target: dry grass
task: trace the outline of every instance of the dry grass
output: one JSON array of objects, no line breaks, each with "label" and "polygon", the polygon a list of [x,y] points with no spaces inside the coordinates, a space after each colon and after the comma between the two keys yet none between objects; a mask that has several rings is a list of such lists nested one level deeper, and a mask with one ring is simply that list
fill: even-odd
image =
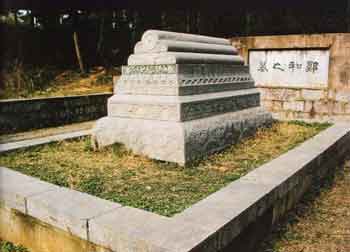
[{"label": "dry grass", "polygon": [[[98,93],[112,92],[113,90],[112,75],[116,75],[116,71],[107,72],[103,67],[97,67],[91,70],[89,74],[81,75],[79,72],[70,70],[62,71],[49,69],[44,69],[39,72],[34,74],[29,70],[21,69],[21,85],[16,84],[16,76],[18,71],[4,73],[5,90],[0,90],[0,99],[30,98],[35,97],[50,97],[59,96],[80,95],[84,95]],[[48,76],[42,76],[40,80],[37,80],[39,75],[44,73]]]},{"label": "dry grass", "polygon": [[82,191],[107,199],[169,216],[179,212],[258,166],[278,156],[318,133],[329,125],[295,123],[276,123],[270,128],[260,129],[255,136],[244,140],[240,143],[195,165],[185,168],[169,163],[151,160],[145,157],[134,155],[120,145],[115,145],[98,152],[91,151],[89,139],[84,139],[72,141],[66,141],[9,153],[0,157],[0,165],[7,166],[25,173],[59,185]]},{"label": "dry grass", "polygon": [[324,186],[319,185],[315,185],[313,189],[293,211],[289,213],[285,220],[278,225],[269,237],[265,241],[259,252],[350,252],[350,162],[348,161],[344,169],[340,171],[336,174],[334,179],[329,177]]},{"label": "dry grass", "polygon": [[83,77],[71,71],[67,71],[62,73],[55,78],[54,82],[60,85],[54,85],[42,91],[38,91],[33,94],[33,96],[38,97],[56,96],[79,95],[83,95],[96,93],[113,92],[113,85],[111,77],[107,75],[106,71],[102,68],[97,68],[96,70],[87,75]]}]

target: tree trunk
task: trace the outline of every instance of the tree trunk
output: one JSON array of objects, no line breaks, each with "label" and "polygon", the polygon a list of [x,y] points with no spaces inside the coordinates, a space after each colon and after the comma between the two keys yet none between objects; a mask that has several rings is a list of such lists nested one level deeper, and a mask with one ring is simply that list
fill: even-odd
[{"label": "tree trunk", "polygon": [[16,28],[17,28],[18,20],[18,11],[17,8],[14,12],[14,20]]},{"label": "tree trunk", "polygon": [[98,41],[96,50],[98,58],[101,56],[102,49],[104,38],[104,33],[105,19],[105,15],[107,15],[103,12],[100,13],[101,21],[100,19],[99,34]]},{"label": "tree trunk", "polygon": [[348,0],[347,3],[347,11],[346,13],[347,19],[346,23],[347,21],[347,32],[350,32],[350,0]]},{"label": "tree trunk", "polygon": [[186,10],[186,32],[189,33],[191,32],[191,12],[190,10]]},{"label": "tree trunk", "polygon": [[81,55],[79,43],[78,35],[76,31],[73,32],[73,37],[75,49],[76,55],[79,65],[80,71],[83,73],[85,73],[85,70],[83,62]]},{"label": "tree trunk", "polygon": [[201,32],[201,11],[198,10],[196,14],[196,32],[199,34],[201,34],[202,30]]},{"label": "tree trunk", "polygon": [[245,35],[247,36],[251,35],[251,27],[252,23],[251,20],[252,16],[248,9],[246,9],[245,14]]}]

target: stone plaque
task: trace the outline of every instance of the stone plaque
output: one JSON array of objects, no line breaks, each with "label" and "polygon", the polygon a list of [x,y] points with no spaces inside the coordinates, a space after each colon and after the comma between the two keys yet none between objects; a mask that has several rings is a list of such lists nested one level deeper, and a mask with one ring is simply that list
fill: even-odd
[{"label": "stone plaque", "polygon": [[249,53],[249,65],[251,74],[257,85],[270,86],[295,87],[303,87],[322,88],[327,87],[328,83],[329,55],[329,50],[303,49],[296,49],[291,50],[287,49],[288,50],[251,50]]}]

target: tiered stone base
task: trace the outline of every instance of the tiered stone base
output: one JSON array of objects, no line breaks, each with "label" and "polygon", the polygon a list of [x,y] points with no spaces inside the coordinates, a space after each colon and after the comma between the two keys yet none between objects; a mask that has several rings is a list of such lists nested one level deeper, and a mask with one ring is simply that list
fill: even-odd
[{"label": "tiered stone base", "polygon": [[178,163],[182,165],[201,158],[205,158],[209,154],[219,151],[236,142],[244,136],[250,134],[263,125],[269,124],[273,121],[271,115],[259,107],[255,107],[233,112],[183,122],[179,121],[164,121],[134,118],[112,117],[104,117],[98,121],[93,131],[92,137],[94,146],[98,148],[118,142],[123,144],[137,154],[145,155],[155,159]]}]

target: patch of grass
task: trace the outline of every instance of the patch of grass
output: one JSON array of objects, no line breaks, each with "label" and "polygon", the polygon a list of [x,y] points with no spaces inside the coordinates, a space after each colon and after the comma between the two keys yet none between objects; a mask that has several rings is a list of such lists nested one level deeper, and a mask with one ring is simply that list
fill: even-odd
[{"label": "patch of grass", "polygon": [[176,164],[152,160],[142,156],[136,156],[122,146],[117,144],[97,152],[91,151],[89,138],[83,138],[79,140],[67,141],[40,146],[5,154],[0,157],[0,165],[8,167],[49,182],[86,192],[100,197],[127,205],[155,212],[166,216],[170,216],[181,211],[231,182],[246,174],[253,169],[275,158],[318,133],[330,125],[277,122],[268,128],[262,128],[253,136],[248,138],[218,154],[211,155],[208,159],[200,161],[188,167],[181,167]]},{"label": "patch of grass", "polygon": [[4,241],[0,240],[0,252],[29,252],[29,250],[21,245],[16,245],[10,242],[6,241]]},{"label": "patch of grass", "polygon": [[289,212],[285,218],[279,223],[261,245],[258,252],[340,252],[350,252],[350,160],[344,165],[344,169],[338,169],[335,175],[331,173],[323,183],[315,183],[312,188],[303,198],[293,210]]}]

